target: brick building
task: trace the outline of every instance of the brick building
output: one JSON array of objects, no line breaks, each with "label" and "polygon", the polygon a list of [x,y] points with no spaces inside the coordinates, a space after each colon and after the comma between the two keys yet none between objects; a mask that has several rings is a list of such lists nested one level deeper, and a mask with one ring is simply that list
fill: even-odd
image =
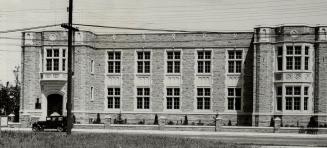
[{"label": "brick building", "polygon": [[[269,126],[272,117],[280,116],[284,125],[307,125],[310,116],[317,116],[321,123],[325,123],[327,116],[327,57],[327,26],[288,25],[273,27],[256,27],[253,32],[178,33],[124,34],[96,34],[86,31],[75,32],[73,78],[73,112],[77,122],[87,123],[99,113],[102,119],[106,116],[116,118],[119,113],[130,123],[137,123],[144,120],[148,124],[152,124],[155,114],[166,117],[167,121],[178,123],[187,115],[190,123],[210,123],[217,114],[222,117],[225,125],[230,121],[234,125]],[[54,112],[61,114],[66,114],[67,50],[67,32],[59,31],[45,31],[41,32],[23,32],[22,52],[22,78],[21,113],[43,119]]]}]

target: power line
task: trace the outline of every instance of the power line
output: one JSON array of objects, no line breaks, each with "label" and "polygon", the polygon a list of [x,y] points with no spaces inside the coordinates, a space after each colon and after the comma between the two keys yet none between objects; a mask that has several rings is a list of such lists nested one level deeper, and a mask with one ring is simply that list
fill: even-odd
[{"label": "power line", "polygon": [[51,25],[47,25],[32,27],[26,28],[14,29],[10,30],[0,31],[0,33],[6,33],[17,32],[31,30],[36,29],[47,28],[56,26],[60,26],[60,24],[55,24]]}]

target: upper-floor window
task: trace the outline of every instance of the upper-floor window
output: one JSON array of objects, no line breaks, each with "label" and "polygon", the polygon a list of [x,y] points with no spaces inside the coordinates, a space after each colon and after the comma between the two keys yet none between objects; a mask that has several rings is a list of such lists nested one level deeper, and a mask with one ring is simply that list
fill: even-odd
[{"label": "upper-floor window", "polygon": [[228,73],[241,73],[242,67],[242,51],[240,50],[229,50],[228,53]]},{"label": "upper-floor window", "polygon": [[211,51],[201,50],[203,51],[198,51],[197,54],[197,69],[198,73],[210,73],[211,71]]},{"label": "upper-floor window", "polygon": [[108,73],[120,73],[121,69],[121,52],[119,51],[108,51]]},{"label": "upper-floor window", "polygon": [[150,57],[151,55],[150,51],[138,51],[137,54],[137,73],[150,73]]},{"label": "upper-floor window", "polygon": [[167,98],[166,96],[167,101],[166,99],[167,105],[167,109],[179,109],[180,107],[180,89],[178,88],[167,88]]},{"label": "upper-floor window", "polygon": [[90,65],[90,71],[93,75],[94,71],[94,60],[91,60]]},{"label": "upper-floor window", "polygon": [[[309,70],[310,54],[310,47],[306,45],[307,46],[302,47],[301,45],[294,45],[296,46],[291,45],[287,45],[285,50],[284,51],[282,46],[278,46],[277,49],[277,69],[278,71],[287,70],[296,70],[294,71],[301,70]],[[285,59],[285,63],[284,61]]]},{"label": "upper-floor window", "polygon": [[51,71],[66,71],[66,67],[67,63],[66,58],[66,49],[64,48],[45,48],[45,70],[50,72]]},{"label": "upper-floor window", "polygon": [[197,88],[197,109],[200,110],[204,110],[202,109],[208,110],[210,109],[211,103],[210,99],[211,97],[211,92],[210,88]]},{"label": "upper-floor window", "polygon": [[107,88],[108,93],[107,97],[108,101],[108,108],[111,109],[119,109],[120,107],[120,88],[115,88],[109,87],[111,88]]},{"label": "upper-floor window", "polygon": [[180,73],[180,68],[181,58],[180,54],[181,56],[181,52],[179,51],[167,51],[167,73]]},{"label": "upper-floor window", "polygon": [[227,97],[228,101],[227,99],[228,103],[227,106],[228,110],[241,110],[241,88],[228,88],[228,99]]}]

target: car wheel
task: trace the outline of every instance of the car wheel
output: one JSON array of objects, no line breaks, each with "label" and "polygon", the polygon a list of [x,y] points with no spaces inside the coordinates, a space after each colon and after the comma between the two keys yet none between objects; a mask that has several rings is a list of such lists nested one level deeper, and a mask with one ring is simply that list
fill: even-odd
[{"label": "car wheel", "polygon": [[40,130],[40,128],[36,126],[34,126],[33,128],[32,126],[32,131],[35,132],[41,131]]},{"label": "car wheel", "polygon": [[64,131],[63,127],[59,126],[57,128],[58,133],[59,132],[63,132]]}]

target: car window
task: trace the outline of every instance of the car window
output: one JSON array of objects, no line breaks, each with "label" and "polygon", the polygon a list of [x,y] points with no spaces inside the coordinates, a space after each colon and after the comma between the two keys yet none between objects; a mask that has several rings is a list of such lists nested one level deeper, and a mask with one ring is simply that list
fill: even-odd
[{"label": "car window", "polygon": [[58,120],[59,121],[63,121],[63,117],[59,117]]},{"label": "car window", "polygon": [[52,121],[55,121],[57,119],[54,117],[53,116]]},{"label": "car window", "polygon": [[49,117],[46,118],[47,122],[48,121],[52,119]]}]

